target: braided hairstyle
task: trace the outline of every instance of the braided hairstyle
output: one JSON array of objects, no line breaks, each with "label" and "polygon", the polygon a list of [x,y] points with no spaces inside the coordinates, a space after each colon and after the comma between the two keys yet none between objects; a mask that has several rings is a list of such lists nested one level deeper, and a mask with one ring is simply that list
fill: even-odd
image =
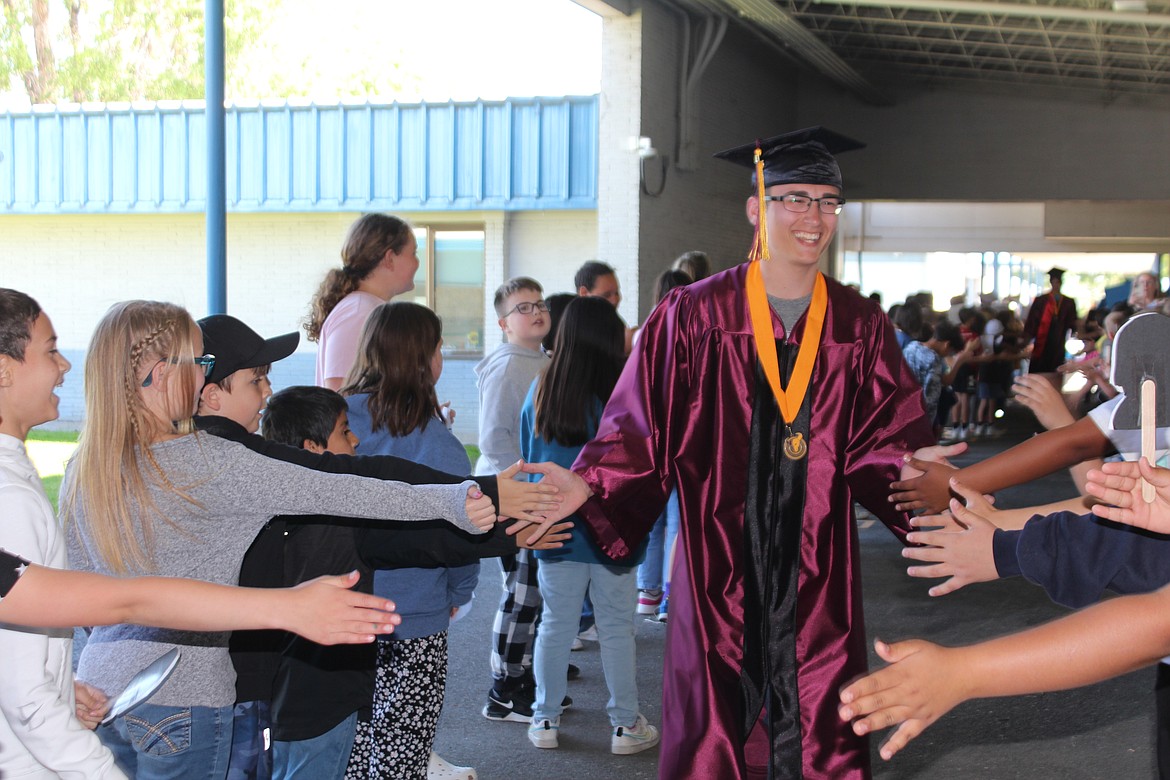
[{"label": "braided hairstyle", "polygon": [[[153,572],[153,517],[164,517],[149,494],[148,484],[159,485],[191,500],[183,491],[172,484],[152,454],[150,446],[165,435],[191,433],[197,380],[193,360],[197,326],[186,310],[174,304],[149,301],[131,301],[114,304],[98,324],[88,349],[85,370],[86,419],[64,492],[61,515],[67,522],[82,512],[98,556],[117,574]],[[172,372],[169,381],[178,383],[175,397],[192,398],[192,407],[177,421],[162,421],[145,405],[141,383],[160,361],[190,366],[190,370]],[[142,508],[138,514],[130,510],[134,504]]]}]

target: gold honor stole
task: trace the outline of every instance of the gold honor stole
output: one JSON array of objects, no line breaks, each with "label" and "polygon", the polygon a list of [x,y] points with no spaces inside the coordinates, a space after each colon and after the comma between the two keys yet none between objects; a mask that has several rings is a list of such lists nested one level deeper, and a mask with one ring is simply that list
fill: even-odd
[{"label": "gold honor stole", "polygon": [[807,443],[800,432],[793,432],[792,427],[806,396],[819,347],[827,308],[827,288],[822,273],[817,273],[803,337],[787,388],[781,385],[777,350],[771,322],[771,315],[759,260],[753,260],[748,268],[746,287],[753,333],[759,359],[786,426],[786,435],[783,442],[783,454],[791,460],[799,460],[807,455]]}]

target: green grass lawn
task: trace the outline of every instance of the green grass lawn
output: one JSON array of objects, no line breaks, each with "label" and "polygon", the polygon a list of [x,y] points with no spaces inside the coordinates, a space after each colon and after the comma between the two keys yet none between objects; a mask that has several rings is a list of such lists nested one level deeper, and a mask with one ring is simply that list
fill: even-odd
[{"label": "green grass lawn", "polygon": [[46,431],[34,429],[29,433],[26,448],[41,477],[47,495],[54,508],[57,508],[59,491],[65,464],[75,448],[78,436],[76,431]]}]

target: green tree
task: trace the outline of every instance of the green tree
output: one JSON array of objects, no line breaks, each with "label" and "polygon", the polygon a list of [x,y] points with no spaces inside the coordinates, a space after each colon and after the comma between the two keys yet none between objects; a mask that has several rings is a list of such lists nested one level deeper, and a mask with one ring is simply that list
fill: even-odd
[{"label": "green tree", "polygon": [[[204,94],[203,0],[108,0],[104,3],[89,3],[82,0],[60,0],[51,6],[49,0],[0,0],[5,25],[0,32],[0,86],[18,79],[33,104],[67,100],[123,101],[202,98]],[[267,13],[277,0],[225,0],[225,56],[228,75],[243,51],[260,38]],[[250,94],[248,87],[229,80],[229,94]]]}]

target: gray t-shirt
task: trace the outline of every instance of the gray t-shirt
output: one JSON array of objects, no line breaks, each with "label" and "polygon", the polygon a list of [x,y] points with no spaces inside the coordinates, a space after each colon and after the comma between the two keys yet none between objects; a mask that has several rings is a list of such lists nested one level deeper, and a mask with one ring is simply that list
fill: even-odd
[{"label": "gray t-shirt", "polygon": [[793,327],[810,304],[812,295],[811,294],[795,299],[783,299],[768,294],[768,300],[771,307],[780,319],[785,328],[786,333],[791,333]]},{"label": "gray t-shirt", "polygon": [[[475,484],[411,486],[396,482],[315,471],[260,455],[237,443],[209,435],[194,434],[151,446],[151,453],[174,486],[198,502],[198,507],[171,490],[152,484],[149,492],[162,516],[152,518],[154,572],[136,572],[197,579],[223,584],[237,585],[242,557],[269,518],[275,515],[317,514],[412,521],[445,518],[463,530],[482,533],[469,524],[464,507],[468,488]],[[157,705],[222,707],[235,703],[235,676],[228,652],[228,633],[178,631],[129,625],[96,627],[81,656],[76,678],[94,685],[112,697],[120,693],[134,675],[172,647],[181,647],[181,660],[169,679],[149,700]],[[63,513],[71,568],[114,574],[96,553],[83,506],[71,506]],[[62,495],[75,475],[66,470]],[[137,542],[150,551],[143,541],[140,525],[136,523]],[[139,516],[144,509],[131,504],[131,515]]]}]

